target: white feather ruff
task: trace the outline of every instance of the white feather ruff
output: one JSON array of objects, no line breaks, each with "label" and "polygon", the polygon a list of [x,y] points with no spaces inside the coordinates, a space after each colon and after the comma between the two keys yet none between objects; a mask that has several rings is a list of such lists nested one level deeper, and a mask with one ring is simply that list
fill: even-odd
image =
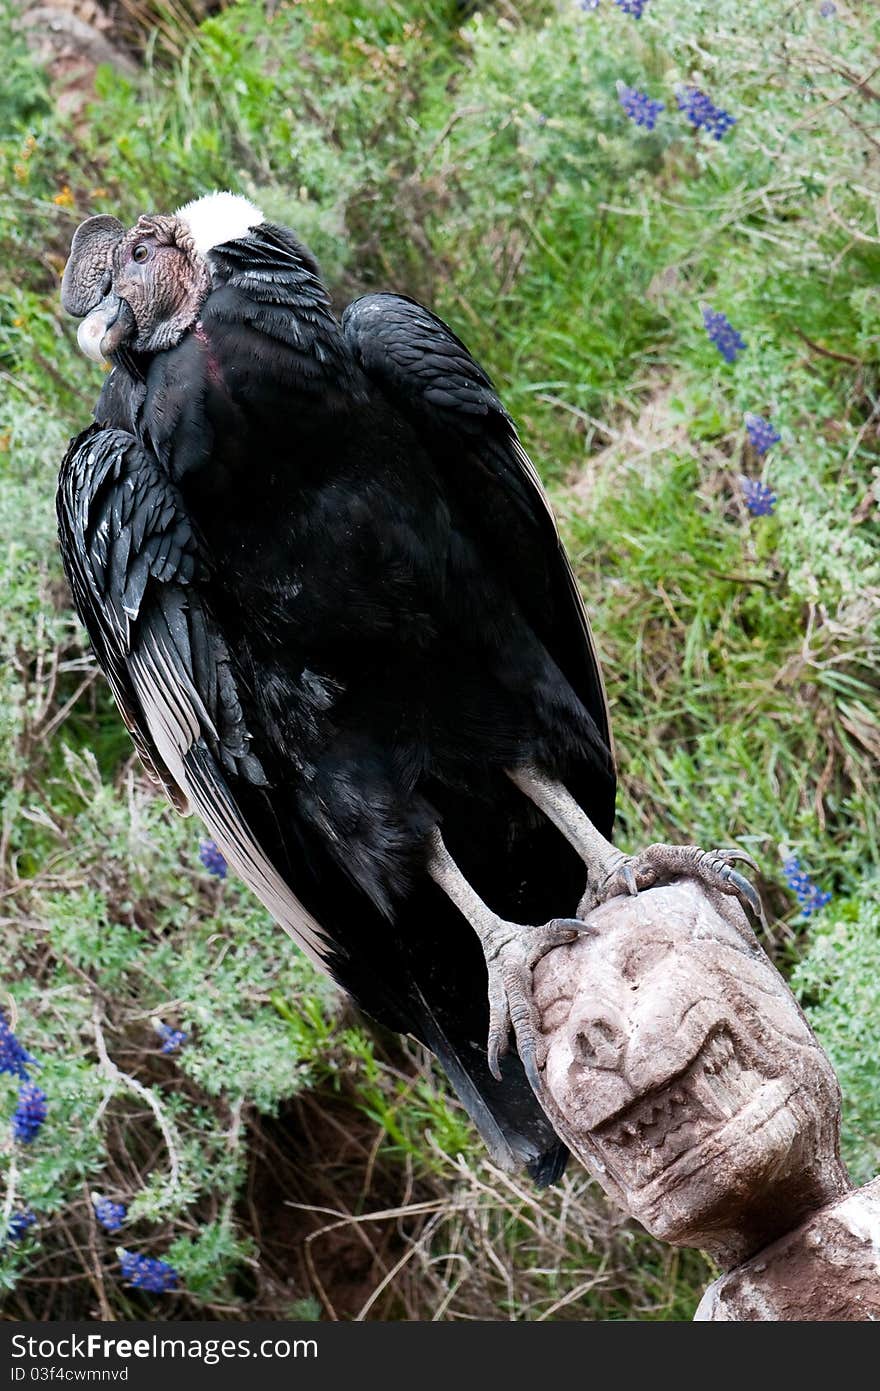
[{"label": "white feather ruff", "polygon": [[247,235],[249,229],[266,221],[263,213],[246,198],[228,191],[222,191],[206,195],[181,206],[175,215],[187,223],[194,239],[196,251],[203,256],[215,247]]}]

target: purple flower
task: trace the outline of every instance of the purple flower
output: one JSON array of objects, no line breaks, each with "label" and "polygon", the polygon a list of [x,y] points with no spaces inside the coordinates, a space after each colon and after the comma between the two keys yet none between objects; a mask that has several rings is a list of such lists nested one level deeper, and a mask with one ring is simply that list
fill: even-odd
[{"label": "purple flower", "polygon": [[32,1082],[24,1082],[19,1089],[17,1106],[12,1118],[12,1128],[15,1138],[23,1143],[31,1143],[44,1123],[47,1112],[47,1095]]},{"label": "purple flower", "polygon": [[745,350],[747,345],[737,330],[735,330],[723,312],[712,310],[709,305],[701,306],[704,325],[707,335],[727,362],[732,363],[736,361],[738,353]]},{"label": "purple flower", "polygon": [[704,128],[708,130],[715,140],[720,141],[726,132],[736,122],[736,118],[726,111],[716,106],[702,90],[694,86],[678,89],[676,96],[678,107],[695,129]]},{"label": "purple flower", "polygon": [[0,1073],[10,1073],[24,1081],[28,1079],[27,1065],[38,1065],[33,1057],[25,1050],[16,1037],[9,1024],[4,1012],[0,1009]]},{"label": "purple flower", "polygon": [[659,113],[665,109],[665,104],[661,101],[652,99],[645,93],[633,87],[629,87],[618,81],[617,88],[620,103],[628,117],[638,125],[650,130],[654,129]]},{"label": "purple flower", "polygon": [[752,479],[741,475],[739,480],[742,493],[748,509],[753,516],[764,516],[773,514],[777,500],[776,496],[769,487],[759,480]]},{"label": "purple flower", "polygon": [[814,882],[807,871],[802,868],[797,857],[789,856],[783,861],[783,869],[788,885],[795,893],[804,916],[808,917],[819,911],[832,899],[831,892],[821,890]]},{"label": "purple flower", "polygon": [[713,119],[708,127],[713,137],[716,141],[720,141],[728,130],[735,124],[737,119],[725,110],[717,108]]},{"label": "purple flower", "polygon": [[28,1230],[37,1223],[37,1216],[29,1207],[12,1215],[8,1224],[7,1235],[9,1240],[15,1242],[20,1241]]},{"label": "purple flower", "polygon": [[177,1051],[186,1041],[188,1036],[185,1032],[174,1029],[160,1020],[153,1018],[152,1023],[157,1034],[162,1041],[161,1052],[165,1054],[171,1054]]},{"label": "purple flower", "polygon": [[747,412],[744,416],[744,421],[751,445],[759,455],[763,455],[774,445],[780,441],[782,437],[769,420],[757,414]]},{"label": "purple flower", "polygon": [[208,872],[221,879],[225,879],[227,875],[227,863],[221,851],[213,840],[200,842],[199,859]]},{"label": "purple flower", "polygon": [[625,13],[639,20],[643,16],[648,0],[614,0],[618,7]]},{"label": "purple flower", "polygon": [[120,1247],[117,1252],[120,1262],[122,1277],[130,1286],[152,1293],[163,1293],[178,1288],[179,1276],[172,1266],[158,1258],[136,1254]]},{"label": "purple flower", "polygon": [[833,0],[824,0],[820,6],[819,13],[822,18],[832,18],[837,12],[837,8]]},{"label": "purple flower", "polygon": [[127,1210],[124,1204],[117,1203],[97,1193],[92,1193],[91,1197],[97,1221],[109,1232],[113,1233],[119,1230],[127,1215]]}]

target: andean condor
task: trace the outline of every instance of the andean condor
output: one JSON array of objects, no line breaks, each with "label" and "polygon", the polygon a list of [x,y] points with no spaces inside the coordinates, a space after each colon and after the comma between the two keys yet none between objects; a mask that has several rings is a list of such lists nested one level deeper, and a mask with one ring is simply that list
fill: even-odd
[{"label": "andean condor", "polygon": [[[115,217],[92,217],[76,230],[62,286],[63,307],[81,319],[77,341],[90,358],[112,362],[90,427],[74,440],[61,466],[57,502],[62,553],[75,604],[147,771],[180,811],[196,810],[229,861],[283,928],[375,1018],[420,1039],[436,1054],[498,1163],[552,1181],[566,1155],[537,1101],[529,969],[550,946],[570,938],[588,861],[594,898],[653,881],[659,862],[610,850],[615,784],[607,705],[585,610],[539,480],[486,373],[442,320],[404,295],[372,294],[351,303],[338,322],[309,249],[240,196],[215,194],[125,228]],[[719,858],[711,870],[728,892],[751,889]],[[506,1050],[512,1022],[519,1055]]]}]

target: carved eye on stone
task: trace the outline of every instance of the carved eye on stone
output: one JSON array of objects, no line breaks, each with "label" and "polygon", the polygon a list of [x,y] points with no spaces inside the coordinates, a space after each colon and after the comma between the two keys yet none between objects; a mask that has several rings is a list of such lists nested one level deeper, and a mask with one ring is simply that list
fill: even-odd
[{"label": "carved eye on stone", "polygon": [[573,1050],[578,1061],[586,1066],[610,1069],[617,1067],[625,1045],[625,1037],[621,1029],[611,1021],[603,1017],[596,1016],[582,1021],[575,1036]]},{"label": "carved eye on stone", "polygon": [[144,263],[150,258],[150,248],[144,243],[139,243],[132,249],[132,260],[138,263]]},{"label": "carved eye on stone", "polygon": [[634,949],[628,952],[622,967],[622,974],[634,989],[640,984],[674,950],[671,941],[655,938],[640,942]]}]

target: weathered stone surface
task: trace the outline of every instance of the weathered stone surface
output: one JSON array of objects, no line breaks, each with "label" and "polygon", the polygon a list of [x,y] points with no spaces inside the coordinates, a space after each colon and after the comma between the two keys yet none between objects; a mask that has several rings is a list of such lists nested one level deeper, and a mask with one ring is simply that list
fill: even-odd
[{"label": "weathered stone surface", "polygon": [[52,0],[49,4],[20,4],[20,22],[33,54],[47,70],[52,82],[52,94],[57,108],[62,114],[78,115],[86,104],[95,99],[95,74],[100,65],[107,64],[128,75],[135,75],[136,65],[114,40],[112,21],[94,0]]},{"label": "weathered stone surface", "polygon": [[700,1321],[859,1321],[880,1319],[880,1178],[818,1211],[797,1228],[709,1286],[694,1317]]},{"label": "weathered stone surface", "polygon": [[546,1109],[560,1133],[607,1192],[657,1236],[675,1244],[700,1246],[728,1269],[794,1227],[810,1211],[843,1194],[849,1185],[838,1152],[840,1096],[835,1074],[787,986],[762,951],[737,902],[686,879],[671,885],[612,900],[589,915],[595,933],[550,953],[535,967],[534,990],[541,1021]]}]

